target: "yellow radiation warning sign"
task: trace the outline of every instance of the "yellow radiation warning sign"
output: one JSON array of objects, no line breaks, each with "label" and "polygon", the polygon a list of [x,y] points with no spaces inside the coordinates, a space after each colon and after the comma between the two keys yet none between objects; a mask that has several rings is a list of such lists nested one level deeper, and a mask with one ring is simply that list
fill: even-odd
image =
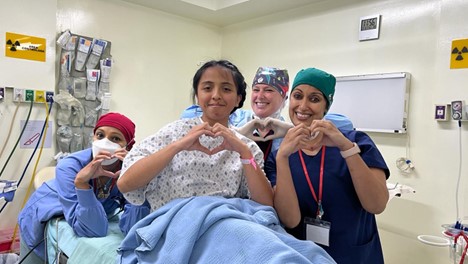
[{"label": "yellow radiation warning sign", "polygon": [[461,39],[459,40],[453,40],[452,42],[451,57],[450,68],[453,69],[464,68],[468,68],[468,39]]},{"label": "yellow radiation warning sign", "polygon": [[46,57],[46,42],[45,38],[42,38],[24,35],[14,33],[6,32],[5,41],[6,39],[5,56],[8,57],[40,61],[44,62]]}]

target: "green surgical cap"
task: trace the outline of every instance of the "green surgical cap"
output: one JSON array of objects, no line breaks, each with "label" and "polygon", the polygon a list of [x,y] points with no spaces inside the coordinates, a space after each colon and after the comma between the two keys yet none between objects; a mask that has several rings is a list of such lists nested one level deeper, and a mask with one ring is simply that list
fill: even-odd
[{"label": "green surgical cap", "polygon": [[306,84],[314,87],[318,89],[322,92],[324,96],[327,101],[327,109],[329,109],[332,103],[335,90],[336,78],[332,75],[324,71],[314,68],[306,68],[308,69],[303,69],[298,72],[294,80],[292,87],[291,94],[297,86],[302,84]]}]

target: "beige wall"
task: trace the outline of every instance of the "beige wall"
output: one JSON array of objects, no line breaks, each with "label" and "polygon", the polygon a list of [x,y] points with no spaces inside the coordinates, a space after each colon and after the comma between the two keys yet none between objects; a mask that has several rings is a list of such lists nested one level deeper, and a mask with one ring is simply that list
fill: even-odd
[{"label": "beige wall", "polygon": [[[46,38],[48,43],[47,58],[45,63],[5,58],[3,46],[0,55],[0,86],[24,87],[30,89],[38,89],[55,90],[56,37],[63,31],[68,29],[75,34],[101,38],[112,42],[112,54],[114,61],[110,82],[112,95],[111,110],[123,112],[137,124],[136,135],[138,141],[151,134],[169,122],[179,117],[180,113],[190,104],[191,80],[200,62],[220,57],[222,36],[218,28],[198,23],[193,21],[118,1],[94,0],[55,0],[39,1],[28,0],[9,5],[3,5],[0,14],[7,23],[0,23],[1,43],[5,43],[5,32],[13,32]],[[19,188],[16,192],[14,202],[7,205],[0,217],[0,229],[13,228],[35,166],[36,154]],[[9,163],[0,179],[18,179],[33,151],[17,148]],[[0,105],[0,144],[3,146],[16,106],[12,101],[12,91],[8,90],[7,97]],[[4,153],[0,158],[0,165],[3,166],[20,132],[19,123],[27,117],[29,104],[22,103],[14,121],[12,134]],[[55,163],[53,157],[57,152],[56,144],[51,148],[45,149],[41,157],[38,169]],[[45,106],[35,103],[30,120],[42,120],[45,116]]]},{"label": "beige wall", "polygon": [[[55,91],[55,37],[57,0],[45,0],[43,1],[20,1],[13,3],[2,2],[0,13],[2,20],[0,24],[0,41],[1,45],[0,52],[0,87],[9,86],[20,88]],[[6,163],[16,143],[21,132],[20,121],[27,119],[30,103],[17,104],[12,102],[13,96],[13,89],[7,89],[5,99],[0,102],[0,147],[5,149],[0,158],[0,165],[3,172],[0,179],[5,180],[19,180],[34,150],[17,147],[7,164]],[[16,191],[14,201],[6,205],[0,215],[0,230],[14,227],[17,215],[23,203],[30,179],[35,168],[39,169],[54,163],[53,157],[56,153],[54,148],[44,148],[42,152],[38,149],[24,174],[20,189]],[[46,39],[46,61],[42,62],[5,57],[6,32],[22,34]],[[43,121],[46,116],[46,109],[44,104],[34,104],[30,117],[30,121]],[[11,136],[7,142],[7,136],[11,124]],[[3,200],[0,204],[0,208],[4,206]],[[41,152],[41,159],[37,159]],[[54,127],[47,129],[53,131]]]},{"label": "beige wall", "polygon": [[111,53],[115,61],[111,76],[111,89],[112,95],[111,110],[121,111],[130,117],[137,125],[137,141],[151,134],[164,125],[178,117],[182,110],[190,104],[191,80],[200,62],[219,57],[221,53],[221,44],[222,36],[218,28],[209,26],[154,10],[118,1],[66,0],[60,0],[58,4],[57,21],[57,31],[63,31],[69,29],[74,33],[108,40],[112,42],[112,48]]},{"label": "beige wall", "polygon": [[[406,71],[412,73],[409,110],[409,131],[407,135],[369,133],[383,154],[391,172],[390,182],[409,185],[416,189],[417,194],[408,194],[392,200],[384,213],[377,217],[385,254],[386,263],[450,263],[448,248],[439,248],[426,245],[417,240],[417,235],[426,234],[441,236],[441,224],[452,223],[456,220],[455,193],[459,162],[459,130],[455,121],[441,123],[433,120],[434,104],[445,104],[457,99],[468,100],[467,86],[468,78],[468,69],[449,70],[451,43],[453,39],[468,38],[467,18],[468,2],[464,1],[393,0],[389,1],[376,1],[332,10],[325,6],[313,6],[229,27],[224,29],[222,54],[235,59],[249,77],[253,77],[254,70],[261,65],[283,66],[289,69],[292,79],[302,67],[318,67],[339,76]],[[379,40],[358,42],[358,22],[360,17],[374,14],[382,14],[381,31]],[[417,168],[409,175],[399,171],[395,164],[398,157],[409,157]],[[460,216],[468,215],[466,202],[467,188],[460,188]],[[468,149],[467,133],[468,123],[462,125],[463,150]],[[465,157],[461,186],[466,186],[468,168]],[[381,107],[386,107],[383,99]]]},{"label": "beige wall", "polygon": [[[123,3],[119,1],[59,0],[57,7],[57,32],[68,29],[74,33],[112,40],[112,52],[115,62],[111,80],[112,100],[111,109],[125,113],[137,122],[137,140],[141,139],[178,117],[183,108],[190,104],[190,81],[200,61],[222,56],[232,60],[243,72],[249,85],[258,66],[275,66],[289,68],[291,79],[300,68],[313,66],[324,69],[338,76],[405,71],[412,74],[409,113],[409,132],[404,135],[369,133],[382,152],[391,171],[389,182],[405,184],[415,188],[417,193],[393,199],[384,213],[377,217],[387,263],[450,263],[447,248],[437,248],[422,244],[416,237],[420,234],[441,235],[441,224],[453,222],[456,218],[455,193],[459,162],[459,130],[455,121],[437,122],[433,120],[433,104],[444,104],[459,99],[467,101],[466,84],[468,80],[467,69],[453,70],[449,68],[452,39],[468,38],[467,17],[468,2],[463,0],[415,0],[371,1],[339,7],[324,3],[220,29],[161,12]],[[374,14],[382,14],[380,39],[363,42],[358,42],[358,22],[360,17]],[[395,162],[398,157],[410,157],[416,168],[412,174],[404,174],[396,168]],[[20,205],[16,202],[6,215],[0,216],[0,227],[8,226],[15,218]],[[461,188],[460,217],[468,216],[466,188]],[[468,123],[463,123],[461,131],[463,151],[468,147],[466,136]],[[4,124],[10,120],[9,116],[2,115],[0,141],[4,140]],[[12,104],[0,103],[0,112],[11,112]],[[467,165],[462,168],[461,186],[466,186]],[[22,168],[25,161],[15,155],[14,162],[17,168]],[[0,70],[6,71],[10,63],[0,59]],[[26,27],[20,30],[40,35],[37,29]],[[50,84],[50,76],[37,78]],[[10,18],[19,11],[13,10],[6,16]],[[50,1],[50,9],[54,11],[54,1]],[[14,82],[22,83],[21,78],[14,78]],[[0,77],[0,87],[4,79],[3,73]],[[27,155],[25,150],[16,155]],[[3,166],[5,153],[0,160]],[[0,30],[8,31],[2,24]]]}]

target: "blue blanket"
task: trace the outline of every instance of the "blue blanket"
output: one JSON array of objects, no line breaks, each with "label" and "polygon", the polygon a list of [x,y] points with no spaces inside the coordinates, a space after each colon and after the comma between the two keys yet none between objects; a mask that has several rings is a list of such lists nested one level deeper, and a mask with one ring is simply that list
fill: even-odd
[{"label": "blue blanket", "polygon": [[149,215],[134,225],[122,242],[118,250],[118,263],[178,263],[272,263],[335,263],[331,257],[320,247],[310,241],[299,240],[290,235],[281,227],[276,213],[272,207],[261,205],[251,200],[235,198],[227,198],[211,196],[201,196],[174,200]]}]

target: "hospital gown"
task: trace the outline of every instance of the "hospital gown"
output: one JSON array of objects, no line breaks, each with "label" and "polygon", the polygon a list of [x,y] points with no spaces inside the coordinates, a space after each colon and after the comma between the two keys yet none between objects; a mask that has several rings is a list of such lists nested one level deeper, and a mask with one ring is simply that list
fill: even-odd
[{"label": "hospital gown", "polygon": [[[123,194],[130,203],[141,204],[147,199],[151,206],[151,212],[176,198],[211,195],[215,196],[249,198],[249,193],[239,153],[225,150],[212,155],[197,151],[182,151],[175,155],[171,162],[145,186],[133,191]],[[201,118],[196,117],[178,120],[167,125],[155,134],[146,138],[133,148],[126,157],[123,164],[121,177],[125,177],[126,170],[137,161],[160,150],[175,141],[186,135],[195,126],[201,124]],[[248,145],[258,165],[263,168],[263,155],[256,143],[231,129],[236,135]],[[214,138],[202,135],[199,143],[210,149],[222,144],[223,138]]]}]

